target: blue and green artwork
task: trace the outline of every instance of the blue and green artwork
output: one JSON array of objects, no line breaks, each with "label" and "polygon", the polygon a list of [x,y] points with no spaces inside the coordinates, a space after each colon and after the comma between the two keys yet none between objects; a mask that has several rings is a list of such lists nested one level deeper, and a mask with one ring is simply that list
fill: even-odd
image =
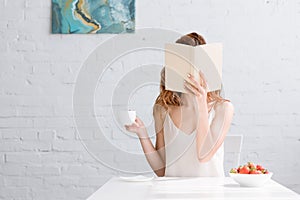
[{"label": "blue and green artwork", "polygon": [[52,33],[66,34],[93,33],[129,33],[134,32],[135,28],[135,0],[52,0]]}]

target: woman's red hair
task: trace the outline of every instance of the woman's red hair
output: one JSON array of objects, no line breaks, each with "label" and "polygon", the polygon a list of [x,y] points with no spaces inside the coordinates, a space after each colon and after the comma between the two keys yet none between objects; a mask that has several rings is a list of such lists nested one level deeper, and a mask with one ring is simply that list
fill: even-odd
[{"label": "woman's red hair", "polygon": [[[165,89],[165,66],[161,71],[161,72],[160,93],[158,97],[156,98],[155,105],[159,105],[164,107],[167,110],[169,110],[169,106],[181,106],[181,97],[180,99],[181,93],[179,92],[175,92],[168,90]],[[194,46],[206,44],[206,42],[204,38],[200,35],[194,32],[193,32],[183,36],[176,41],[176,43],[179,43]],[[207,101],[208,103],[215,102],[219,102],[230,101],[221,97],[220,94],[221,90],[215,90],[217,91],[208,92],[207,95]]]}]

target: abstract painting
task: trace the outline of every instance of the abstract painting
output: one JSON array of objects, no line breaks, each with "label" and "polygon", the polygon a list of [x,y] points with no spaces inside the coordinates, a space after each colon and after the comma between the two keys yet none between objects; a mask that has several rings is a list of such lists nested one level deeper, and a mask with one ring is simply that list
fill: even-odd
[{"label": "abstract painting", "polygon": [[72,34],[95,33],[129,33],[134,32],[135,28],[135,0],[52,0],[52,33],[65,34]]}]

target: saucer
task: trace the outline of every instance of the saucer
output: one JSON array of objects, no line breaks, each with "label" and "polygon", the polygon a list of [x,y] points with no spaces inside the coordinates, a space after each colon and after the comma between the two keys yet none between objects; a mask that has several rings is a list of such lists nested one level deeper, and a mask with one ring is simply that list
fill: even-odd
[{"label": "saucer", "polygon": [[133,182],[137,182],[150,181],[154,178],[154,176],[150,176],[149,178],[149,176],[137,175],[138,176],[133,176],[127,177],[121,176],[119,177],[121,180]]}]

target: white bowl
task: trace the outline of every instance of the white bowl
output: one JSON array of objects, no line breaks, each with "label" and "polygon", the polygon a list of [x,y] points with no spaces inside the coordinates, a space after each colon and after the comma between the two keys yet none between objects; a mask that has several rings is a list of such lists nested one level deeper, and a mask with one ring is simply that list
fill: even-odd
[{"label": "white bowl", "polygon": [[229,173],[230,177],[232,177],[234,181],[235,181],[241,185],[239,186],[248,187],[258,187],[262,186],[269,180],[270,180],[273,174],[274,173],[269,172],[269,174],[245,174]]}]

